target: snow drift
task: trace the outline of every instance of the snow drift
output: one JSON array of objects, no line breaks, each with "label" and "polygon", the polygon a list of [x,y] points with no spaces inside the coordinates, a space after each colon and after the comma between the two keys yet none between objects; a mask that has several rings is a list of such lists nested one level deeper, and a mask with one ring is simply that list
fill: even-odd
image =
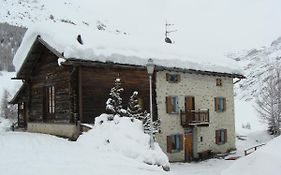
[{"label": "snow drift", "polygon": [[280,163],[281,157],[280,147],[281,143],[281,138],[280,136],[272,140],[266,145],[255,152],[249,155],[238,160],[229,168],[222,172],[222,175],[248,175],[252,174],[257,175],[262,175],[266,174],[269,175],[273,175],[280,174],[281,170],[281,161]]},{"label": "snow drift", "polygon": [[149,135],[144,133],[142,122],[136,119],[132,120],[127,117],[119,117],[118,115],[114,116],[114,120],[108,121],[108,114],[103,114],[95,119],[95,126],[89,131],[80,136],[77,142],[82,145],[90,149],[95,149],[101,152],[116,152],[128,157],[144,163],[161,166],[165,169],[169,169],[169,161],[167,156],[163,152],[159,146],[158,143],[154,143],[155,149],[150,149],[149,141],[150,137]]},{"label": "snow drift", "polygon": [[156,64],[162,66],[208,71],[241,74],[241,70],[234,60],[223,58],[219,58],[211,59],[190,57],[186,50],[185,45],[169,44],[165,43],[159,38],[155,38],[125,34],[118,34],[106,31],[91,28],[87,26],[77,26],[61,23],[52,23],[46,22],[32,26],[34,27],[29,28],[24,37],[21,45],[14,58],[13,62],[17,71],[20,68],[37,36],[39,36],[52,47],[66,58],[74,58],[105,62],[107,61],[124,64],[142,65],[146,65],[148,58],[153,58],[155,63]]}]

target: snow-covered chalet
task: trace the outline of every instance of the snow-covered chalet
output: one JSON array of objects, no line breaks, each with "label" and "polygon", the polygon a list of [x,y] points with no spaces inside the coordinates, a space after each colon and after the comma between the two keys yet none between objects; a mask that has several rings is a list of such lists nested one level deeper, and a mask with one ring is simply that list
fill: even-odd
[{"label": "snow-covered chalet", "polygon": [[[149,111],[149,83],[146,65],[148,58],[153,58],[156,65],[153,77],[153,100],[154,120],[158,118],[161,122],[161,132],[156,135],[156,139],[163,151],[167,153],[170,161],[189,161],[205,157],[212,153],[226,152],[235,149],[234,95],[233,90],[234,81],[245,78],[240,72],[226,66],[208,64],[204,65],[193,60],[189,61],[180,61],[180,58],[185,59],[182,55],[177,54],[176,46],[170,46],[161,41],[159,45],[152,42],[143,44],[137,43],[137,39],[127,35],[108,34],[104,31],[91,31],[80,28],[76,30],[56,32],[60,29],[46,31],[43,26],[32,30],[28,30],[16,55],[14,61],[17,71],[16,79],[22,80],[23,84],[11,102],[19,106],[18,122],[20,127],[24,127],[31,132],[46,133],[65,137],[74,138],[78,136],[80,123],[93,123],[96,116],[105,112],[106,100],[117,76],[122,80],[122,85],[125,90],[123,96],[125,105],[133,91],[139,91],[139,103],[143,109]],[[167,58],[176,58],[177,60],[170,60]]]}]

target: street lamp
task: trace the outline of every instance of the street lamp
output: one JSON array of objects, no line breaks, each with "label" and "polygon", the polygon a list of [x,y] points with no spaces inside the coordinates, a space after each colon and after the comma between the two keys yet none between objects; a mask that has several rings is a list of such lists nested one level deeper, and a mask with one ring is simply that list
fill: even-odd
[{"label": "street lamp", "polygon": [[154,149],[153,131],[153,117],[152,100],[152,76],[154,72],[154,68],[155,66],[152,59],[150,59],[152,58],[148,59],[148,63],[146,64],[147,70],[149,76],[150,92],[150,148],[153,149]]}]

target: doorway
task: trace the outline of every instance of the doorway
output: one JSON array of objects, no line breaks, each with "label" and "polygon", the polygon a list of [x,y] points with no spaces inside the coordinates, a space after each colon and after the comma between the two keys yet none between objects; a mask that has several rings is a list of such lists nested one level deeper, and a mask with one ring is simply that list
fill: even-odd
[{"label": "doorway", "polygon": [[193,148],[192,150],[193,146],[193,140],[192,133],[186,133],[185,136],[185,140],[184,138],[185,142],[185,150],[184,148],[185,152],[185,161],[192,161],[193,155],[192,157],[193,153]]}]

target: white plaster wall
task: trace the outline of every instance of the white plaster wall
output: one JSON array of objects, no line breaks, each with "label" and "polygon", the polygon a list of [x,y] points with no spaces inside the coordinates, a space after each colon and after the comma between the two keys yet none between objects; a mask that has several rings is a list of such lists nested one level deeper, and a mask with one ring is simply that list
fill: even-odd
[{"label": "white plaster wall", "polygon": [[[228,77],[221,77],[202,75],[198,75],[186,73],[181,73],[181,81],[177,83],[170,83],[166,81],[166,75],[167,71],[158,71],[156,78],[156,100],[158,111],[158,115],[161,120],[161,134],[156,135],[156,138],[162,148],[166,153],[167,149],[167,135],[179,133],[184,134],[184,128],[180,124],[180,114],[166,114],[166,105],[165,101],[166,96],[178,96],[179,100],[179,107],[184,110],[184,104],[185,96],[195,96],[195,109],[209,109],[210,119],[210,123],[209,127],[197,127],[197,151],[199,152],[211,149],[214,152],[226,152],[227,150],[235,148],[235,135],[234,110],[233,87],[233,79]],[[228,141],[222,145],[217,145],[215,142],[215,129],[227,129]],[[214,97],[218,97],[219,96],[226,97],[226,111],[219,113],[215,111]],[[170,161],[184,161],[184,151],[177,153],[168,154]],[[222,79],[222,86],[216,86],[216,79],[218,78]],[[199,142],[202,135],[203,141]]]}]

